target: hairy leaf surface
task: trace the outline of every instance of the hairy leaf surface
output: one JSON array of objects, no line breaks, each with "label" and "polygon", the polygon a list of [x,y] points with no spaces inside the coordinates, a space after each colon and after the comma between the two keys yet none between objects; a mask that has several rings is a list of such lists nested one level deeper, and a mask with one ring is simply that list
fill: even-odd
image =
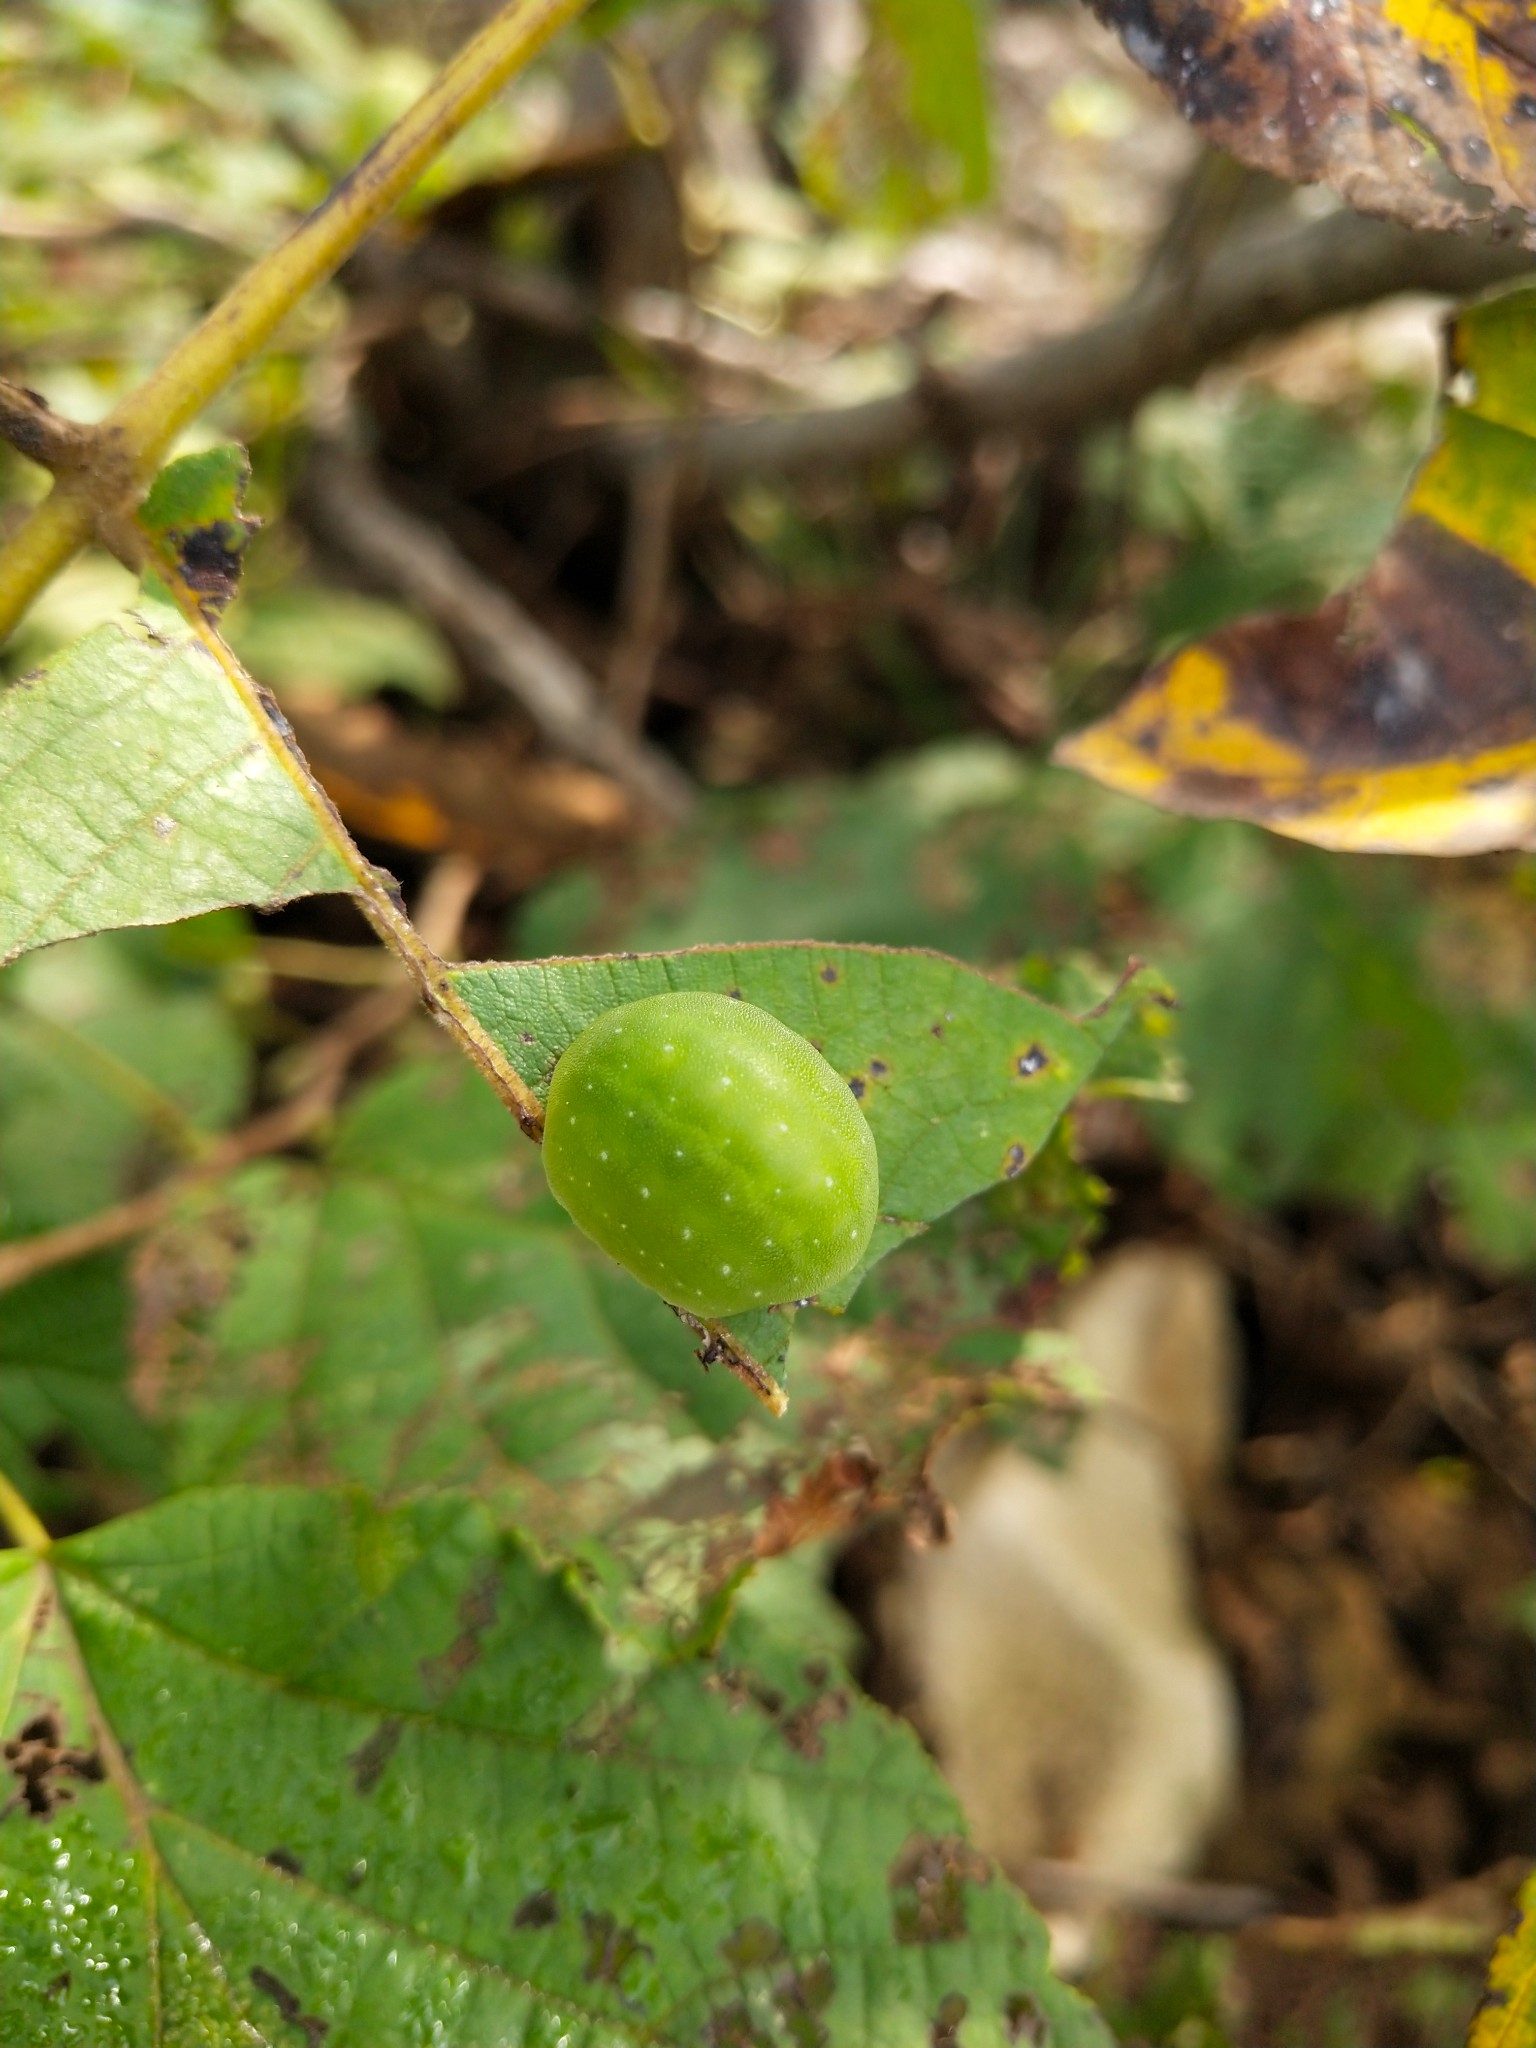
[{"label": "hairy leaf surface", "polygon": [[371,2048],[438,2040],[447,2048],[722,2041],[926,2048],[940,2012],[965,2012],[967,2048],[1027,2038],[1059,2048],[1104,2048],[1108,2037],[1084,2003],[1048,1978],[1043,1928],[963,1839],[954,1803],[911,1734],[816,1672],[770,1656],[771,1674],[729,1641],[716,1660],[660,1669],[636,1684],[615,1675],[580,1596],[543,1573],[473,1505],[445,1496],[384,1515],[351,1493],[237,1489],[182,1498],[56,1547],[48,1564],[0,1558],[0,1689],[31,1631],[5,1724],[32,1788],[0,1820],[0,2042],[43,2048],[78,2039],[124,2047],[265,2042]]},{"label": "hairy leaf surface", "polygon": [[0,694],[0,963],[62,939],[111,928],[162,923],[231,903],[273,907],[307,894],[349,889],[352,879],[313,812],[205,651],[179,635],[170,640],[134,622],[102,625]]}]

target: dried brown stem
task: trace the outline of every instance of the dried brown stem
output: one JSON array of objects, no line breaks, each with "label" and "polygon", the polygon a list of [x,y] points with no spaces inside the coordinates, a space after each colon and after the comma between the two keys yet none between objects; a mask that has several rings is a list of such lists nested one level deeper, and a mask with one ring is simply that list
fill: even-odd
[{"label": "dried brown stem", "polygon": [[627,470],[669,451],[681,459],[694,488],[725,488],[766,473],[845,468],[889,457],[924,439],[968,439],[999,431],[1043,441],[1126,415],[1158,388],[1190,382],[1213,363],[1260,339],[1282,335],[1315,320],[1407,291],[1464,297],[1533,270],[1532,252],[1468,235],[1416,232],[1346,212],[1277,232],[1247,233],[1217,253],[1200,272],[1138,293],[1099,323],[1019,352],[940,373],[928,367],[899,392],[857,405],[741,418],[714,418],[605,430],[602,445]]},{"label": "dried brown stem", "polygon": [[54,413],[42,396],[8,379],[0,378],[0,435],[29,460],[56,474],[79,470],[92,444],[92,431]]}]

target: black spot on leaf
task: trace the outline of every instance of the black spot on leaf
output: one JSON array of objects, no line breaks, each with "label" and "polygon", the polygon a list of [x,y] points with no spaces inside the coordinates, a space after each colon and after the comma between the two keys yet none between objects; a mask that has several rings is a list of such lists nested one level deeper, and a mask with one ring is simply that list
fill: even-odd
[{"label": "black spot on leaf", "polygon": [[377,1786],[401,1738],[402,1724],[398,1719],[386,1718],[358,1749],[349,1756],[348,1761],[352,1766],[354,1787],[361,1796],[369,1796]]},{"label": "black spot on leaf", "polygon": [[1024,2043],[1029,2048],[1048,2048],[1051,2036],[1051,2030],[1037,1999],[1029,1991],[1011,1994],[1004,2004],[1004,2017],[1009,2044]]},{"label": "black spot on leaf", "polygon": [[831,1691],[805,1703],[782,1719],[781,1728],[785,1741],[800,1755],[812,1761],[819,1761],[824,1754],[825,1746],[821,1731],[824,1726],[846,1720],[850,1710],[848,1696],[842,1691]]},{"label": "black spot on leaf", "polygon": [[911,1837],[890,1869],[889,1881],[893,1895],[893,1927],[897,1941],[904,1945],[927,1944],[962,1938],[967,1932],[965,1884],[988,1882],[989,1868],[978,1852],[960,1836],[937,1837],[921,1834]]},{"label": "black spot on leaf", "polygon": [[1020,1142],[1015,1141],[1007,1149],[1004,1162],[1004,1178],[1009,1179],[1015,1178],[1023,1173],[1028,1162],[1027,1148]]},{"label": "black spot on leaf", "polygon": [[302,2030],[311,2048],[317,2048],[328,2031],[328,2023],[318,2017],[304,2014],[298,1999],[289,1987],[273,1973],[257,1964],[251,1968],[250,1976],[253,1986],[276,2005],[283,2021]]},{"label": "black spot on leaf", "polygon": [[303,1867],[298,1858],[285,1848],[277,1847],[266,1852],[262,1860],[268,1865],[289,1875],[298,1877],[303,1875]]},{"label": "black spot on leaf", "polygon": [[0,1815],[20,1807],[36,1818],[45,1818],[76,1795],[65,1779],[98,1784],[106,1775],[98,1752],[74,1747],[66,1741],[61,1720],[56,1710],[50,1707],[26,1722],[16,1736],[6,1741],[0,1752],[0,1759],[19,1782],[9,1799],[0,1803]]},{"label": "black spot on leaf", "polygon": [[466,1672],[477,1662],[481,1654],[480,1637],[495,1620],[499,1575],[494,1569],[479,1578],[460,1599],[457,1612],[460,1630],[446,1650],[438,1656],[423,1660],[419,1667],[425,1689],[431,1697],[440,1701],[452,1692]]},{"label": "black spot on leaf", "polygon": [[864,1076],[860,1075],[851,1076],[848,1083],[851,1092],[856,1099],[862,1100],[867,1091],[867,1083]]},{"label": "black spot on leaf", "polygon": [[617,1987],[622,1970],[638,1955],[651,1956],[652,1950],[640,1941],[633,1929],[622,1925],[611,1914],[583,1912],[582,1923],[587,1942],[587,1953],[583,1974],[587,1982],[603,1982]]},{"label": "black spot on leaf", "polygon": [[201,598],[203,611],[217,614],[233,597],[238,587],[243,555],[254,522],[217,520],[184,532],[170,531],[165,535],[188,586]]},{"label": "black spot on leaf", "polygon": [[1023,1078],[1030,1078],[1045,1070],[1050,1064],[1049,1054],[1036,1042],[1017,1056],[1015,1064],[1018,1075]]},{"label": "black spot on leaf", "polygon": [[751,1918],[740,1924],[720,1945],[720,1952],[732,1970],[742,1971],[766,1966],[778,1960],[785,1952],[785,1942],[779,1930],[763,1919]]},{"label": "black spot on leaf", "polygon": [[820,977],[824,984],[835,984],[839,978],[839,971],[835,966],[828,964],[821,969]]},{"label": "black spot on leaf", "polygon": [[776,2048],[773,2036],[756,2025],[744,2001],[737,2001],[711,2012],[704,2034],[710,2048]]},{"label": "black spot on leaf", "polygon": [[552,1925],[559,1919],[559,1905],[553,1890],[544,1888],[530,1894],[519,1904],[512,1917],[513,1928],[540,1929]]},{"label": "black spot on leaf", "polygon": [[960,1992],[952,1992],[942,1998],[936,2010],[930,2030],[931,2048],[960,2048],[959,2028],[969,2009],[968,1999]]}]

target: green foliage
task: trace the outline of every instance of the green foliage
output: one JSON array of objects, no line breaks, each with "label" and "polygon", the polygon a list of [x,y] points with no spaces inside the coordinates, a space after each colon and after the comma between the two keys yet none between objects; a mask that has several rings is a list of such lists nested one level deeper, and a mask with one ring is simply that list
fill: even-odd
[{"label": "green foliage", "polygon": [[829,1307],[849,1301],[865,1273],[894,1246],[981,1189],[1021,1175],[1066,1106],[1143,1004],[1163,998],[1155,976],[1134,976],[1100,1007],[1073,1019],[1020,990],[1005,988],[941,955],[800,944],[703,949],[683,954],[493,964],[454,971],[454,983],[533,1087],[543,1089],[565,1044],[613,1004],[684,987],[740,994],[808,1038],[859,1095],[879,1152],[881,1214],[868,1253],[851,1275],[823,1293]]},{"label": "green foliage", "polygon": [[[94,938],[32,955],[0,977],[0,1241],[84,1220],[139,1191],[145,1180],[197,1155],[211,1136],[241,1115],[248,1095],[252,1049],[238,1022],[200,973],[176,962],[197,944],[197,927],[184,925],[171,934]],[[158,1438],[127,1394],[132,1301],[121,1252],[112,1252],[39,1274],[0,1298],[0,1467],[41,1511],[69,1520],[88,1510],[92,1485],[125,1479],[136,1489],[155,1491],[164,1481]]]},{"label": "green foliage", "polygon": [[227,624],[227,635],[242,663],[286,701],[350,701],[392,687],[435,709],[445,709],[458,695],[458,676],[451,657],[438,632],[398,604],[348,591],[290,583],[277,590],[253,591],[239,598]]},{"label": "green foliage", "polygon": [[[64,938],[116,927],[168,921],[227,904],[278,904],[308,893],[348,888],[351,876],[245,707],[234,697],[212,659],[196,643],[133,623],[104,625],[0,696],[0,785],[9,824],[0,859],[0,962]],[[78,799],[81,788],[91,791],[88,810]]]},{"label": "green foliage", "polygon": [[[472,1488],[501,1523],[530,1531],[546,1553],[578,1560],[590,1595],[614,1626],[651,1642],[693,1629],[750,1562],[770,1496],[789,1493],[847,1446],[876,1459],[893,1491],[915,1480],[931,1434],[976,1404],[991,1404],[1029,1440],[1034,1412],[1013,1372],[1019,1332],[997,1313],[997,1297],[1028,1271],[1031,1242],[1014,1214],[1034,1176],[997,1191],[1010,1214],[963,1213],[941,1235],[932,1258],[905,1251],[855,1310],[868,1353],[855,1379],[832,1359],[844,1326],[821,1313],[802,1320],[792,1356],[790,1414],[775,1423],[732,1377],[701,1372],[690,1337],[652,1294],[597,1253],[547,1194],[535,1155],[510,1132],[504,1111],[474,1074],[445,1050],[401,1065],[356,1097],[317,1163],[254,1166],[188,1207],[158,1244],[138,1339],[154,1363],[174,1485],[249,1479],[353,1480],[384,1496],[439,1483]],[[1059,1231],[1069,1210],[1061,1196],[1047,1211]]]},{"label": "green foliage", "polygon": [[988,92],[978,0],[873,0],[868,10],[869,41],[857,68],[834,105],[817,111],[798,138],[798,158],[808,192],[830,212],[892,231],[907,230],[957,206],[973,205],[985,198],[991,181]]},{"label": "green foliage", "polygon": [[1050,1981],[1041,1926],[961,1840],[956,1811],[911,1734],[750,1623],[709,1662],[617,1673],[581,1600],[470,1505],[445,1494],[384,1515],[351,1493],[236,1490],[186,1496],[57,1547],[46,1566],[14,1552],[0,1560],[0,1696],[6,1733],[33,1745],[35,1792],[0,1823],[2,2042],[36,2048],[72,2040],[182,2044],[325,2038],[335,2048],[383,2048],[424,2040],[680,2044],[714,2035],[779,2043],[927,2044],[940,2008],[967,2013],[967,2039],[1000,2048],[1026,2025],[1057,2048],[1101,2048],[1108,2036],[1080,1999]]},{"label": "green foliage", "polygon": [[1155,654],[1250,611],[1272,607],[1306,610],[1366,568],[1391,530],[1410,468],[1422,453],[1433,416],[1422,395],[1389,385],[1369,396],[1360,419],[1249,389],[1222,396],[1165,391],[1143,406],[1132,429],[1129,497],[1139,526],[1180,546],[1177,562],[1148,590],[1143,609]]},{"label": "green foliage", "polygon": [[[966,741],[938,747],[855,780],[715,800],[710,817],[612,905],[599,881],[563,878],[530,906],[520,931],[541,948],[702,946],[814,927],[829,940],[946,945],[973,958],[1061,957],[1085,945],[1110,958],[1134,947],[1154,957],[1179,990],[1175,1040],[1189,1077],[1189,1101],[1176,1109],[1147,1105],[1161,1141],[1230,1199],[1250,1205],[1321,1195],[1397,1210],[1428,1180],[1452,1206],[1474,1250],[1499,1265],[1536,1254],[1536,1201],[1528,1140],[1536,1124],[1536,1040],[1529,994],[1536,982],[1521,869],[1464,891],[1444,869],[1434,891],[1410,861],[1333,859],[1244,828],[1183,822],[1024,762],[1001,747]],[[1126,1070],[1130,1038],[1111,1056],[1107,1077]]]},{"label": "green foliage", "polygon": [[222,522],[234,525],[241,519],[244,497],[250,476],[250,462],[243,449],[227,443],[171,462],[159,472],[139,508],[139,521],[156,540]]}]

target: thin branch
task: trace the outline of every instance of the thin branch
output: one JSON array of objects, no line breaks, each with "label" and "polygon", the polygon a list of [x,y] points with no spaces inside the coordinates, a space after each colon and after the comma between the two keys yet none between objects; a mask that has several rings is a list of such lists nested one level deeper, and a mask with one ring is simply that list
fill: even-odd
[{"label": "thin branch", "polygon": [[629,479],[626,534],[618,606],[620,629],[608,668],[608,694],[616,718],[625,732],[637,732],[642,726],[656,666],[666,641],[668,597],[673,565],[673,542],[680,469],[678,459],[665,457],[640,467]]},{"label": "thin branch", "polygon": [[51,1539],[44,1525],[11,1481],[0,1471],[0,1527],[16,1547],[27,1550],[35,1556],[42,1556],[50,1547]]},{"label": "thin branch", "polygon": [[0,557],[0,638],[9,632],[37,592],[91,535],[97,511],[121,503],[147,480],[179,433],[265,344],[283,318],[314,286],[330,275],[375,224],[394,207],[451,139],[562,26],[581,12],[587,0],[511,0],[449,63],[414,106],[296,230],[249,271],[143,383],[91,435],[90,468],[64,483],[33,513]]},{"label": "thin branch", "polygon": [[458,1043],[529,1136],[538,1142],[543,1132],[543,1107],[502,1046],[473,1013],[460,994],[444,962],[410,920],[392,877],[365,860],[311,769],[270,694],[247,674],[187,583],[178,562],[131,520],[104,521],[103,534],[123,560],[140,565],[151,564],[170,592],[188,627],[217,665],[265,739],[273,757],[311,813],[321,833],[351,873],[355,900],[378,937],[400,959],[426,1008]]},{"label": "thin branch", "polygon": [[1047,1910],[1109,1908],[1142,1916],[1161,1923],[1189,1928],[1232,1930],[1276,1914],[1280,1903],[1275,1894],[1259,1886],[1232,1882],[1164,1877],[1137,1877],[1062,1860],[1037,1858],[1026,1863],[1021,1874],[1022,1887],[1037,1906]]},{"label": "thin branch", "polygon": [[628,470],[670,452],[683,461],[692,487],[719,489],[765,473],[844,468],[886,458],[926,439],[973,439],[997,430],[1044,440],[1127,415],[1157,388],[1190,382],[1210,365],[1251,343],[1399,293],[1422,292],[1461,298],[1533,270],[1532,252],[1468,235],[1426,233],[1342,212],[1302,226],[1240,238],[1216,254],[1199,274],[1141,293],[1099,323],[1012,354],[950,370],[926,369],[900,391],[860,404],[819,410],[604,429],[599,447]]},{"label": "thin branch", "polygon": [[695,795],[686,778],[663,753],[621,728],[588,673],[504,591],[488,581],[433,527],[391,502],[366,464],[338,451],[317,454],[301,493],[316,516],[317,530],[436,619],[479,669],[517,701],[546,741],[561,752],[609,774],[650,809],[673,821],[688,813]]},{"label": "thin branch", "polygon": [[0,435],[28,459],[58,475],[78,468],[91,444],[93,431],[55,414],[42,396],[11,380],[0,377]]}]

